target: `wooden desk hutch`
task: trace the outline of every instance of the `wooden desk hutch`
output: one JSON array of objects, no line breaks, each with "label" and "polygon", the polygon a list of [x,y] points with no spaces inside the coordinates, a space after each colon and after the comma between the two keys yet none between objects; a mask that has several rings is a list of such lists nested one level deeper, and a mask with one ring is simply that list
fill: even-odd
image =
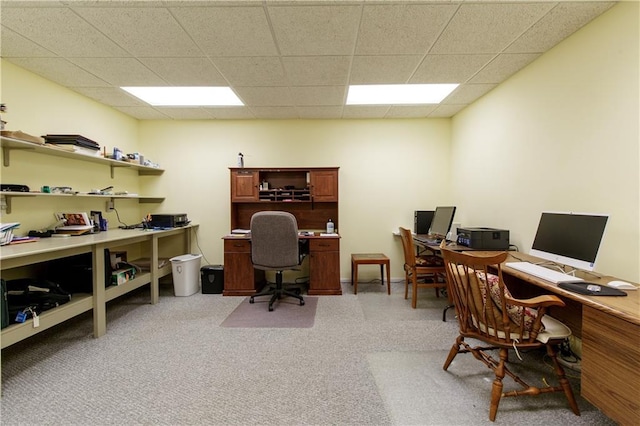
[{"label": "wooden desk hutch", "polygon": [[[339,228],[338,166],[325,168],[230,168],[231,200],[231,229],[249,229],[251,216],[258,211],[273,210],[288,211],[296,217],[299,230],[316,230],[316,236],[304,237],[309,239],[309,265],[310,273],[308,294],[313,295],[341,295],[339,237],[321,237],[317,234],[325,229],[328,219],[333,220],[337,233]],[[250,295],[255,293],[264,281],[264,272],[253,269],[250,254],[250,242],[249,238],[224,237],[224,262],[225,266],[224,295]]]}]

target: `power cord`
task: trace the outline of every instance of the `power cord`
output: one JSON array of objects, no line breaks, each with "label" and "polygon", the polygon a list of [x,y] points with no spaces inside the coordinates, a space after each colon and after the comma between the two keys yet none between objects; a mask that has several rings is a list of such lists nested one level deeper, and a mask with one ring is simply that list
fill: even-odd
[{"label": "power cord", "polygon": [[199,251],[206,263],[206,264],[210,264],[210,263],[204,254],[203,251],[199,245],[199,242],[196,231],[195,230],[195,226],[192,230],[193,235],[195,238],[196,246],[197,246]]}]

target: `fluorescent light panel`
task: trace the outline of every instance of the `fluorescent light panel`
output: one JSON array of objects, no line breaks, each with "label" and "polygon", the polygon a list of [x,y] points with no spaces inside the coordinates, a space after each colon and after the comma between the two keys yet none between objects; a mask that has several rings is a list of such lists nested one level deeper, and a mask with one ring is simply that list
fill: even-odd
[{"label": "fluorescent light panel", "polygon": [[243,106],[243,103],[229,87],[122,87],[122,89],[145,102],[154,106]]},{"label": "fluorescent light panel", "polygon": [[346,105],[377,105],[400,104],[438,104],[454,90],[458,87],[458,84],[395,84],[391,85],[353,85],[349,86]]}]

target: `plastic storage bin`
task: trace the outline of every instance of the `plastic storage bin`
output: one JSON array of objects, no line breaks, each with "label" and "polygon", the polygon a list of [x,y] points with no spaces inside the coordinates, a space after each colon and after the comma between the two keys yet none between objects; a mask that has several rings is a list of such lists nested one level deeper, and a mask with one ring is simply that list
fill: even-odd
[{"label": "plastic storage bin", "polygon": [[223,292],[224,282],[224,270],[223,265],[204,265],[200,270],[201,275],[202,293],[205,294],[219,294]]},{"label": "plastic storage bin", "polygon": [[174,292],[175,296],[189,296],[199,292],[199,272],[202,254],[186,254],[171,258],[172,270],[173,276]]}]

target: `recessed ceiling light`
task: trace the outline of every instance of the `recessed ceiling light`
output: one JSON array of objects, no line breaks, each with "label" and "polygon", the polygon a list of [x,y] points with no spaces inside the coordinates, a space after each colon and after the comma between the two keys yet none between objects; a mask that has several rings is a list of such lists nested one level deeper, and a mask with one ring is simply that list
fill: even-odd
[{"label": "recessed ceiling light", "polygon": [[124,90],[147,103],[154,106],[243,106],[243,103],[229,87],[120,87]]},{"label": "recessed ceiling light", "polygon": [[459,84],[394,84],[392,85],[353,85],[349,86],[347,101],[347,105],[377,105],[400,104],[435,104],[439,103],[451,93]]}]

